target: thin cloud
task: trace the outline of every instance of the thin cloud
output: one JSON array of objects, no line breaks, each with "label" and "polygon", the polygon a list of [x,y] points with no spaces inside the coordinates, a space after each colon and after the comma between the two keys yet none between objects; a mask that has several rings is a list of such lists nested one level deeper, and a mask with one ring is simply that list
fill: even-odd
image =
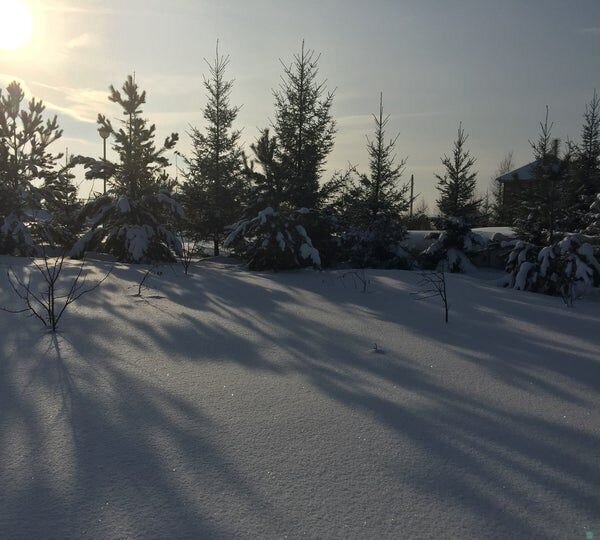
[{"label": "thin cloud", "polygon": [[578,29],[578,32],[583,34],[600,35],[600,27],[585,27],[587,28],[582,28]]},{"label": "thin cloud", "polygon": [[[358,115],[350,115],[338,117],[336,120],[339,126],[342,126],[350,128],[357,128],[373,124],[373,113]],[[418,112],[396,113],[389,113],[390,119],[401,118],[410,118],[433,117],[444,115],[446,113],[439,111],[416,111]]]},{"label": "thin cloud", "polygon": [[105,15],[114,14],[115,10],[111,8],[86,5],[82,5],[80,1],[78,5],[73,5],[66,2],[45,2],[40,7],[41,10],[47,11],[64,13]]},{"label": "thin cloud", "polygon": [[70,40],[66,45],[67,48],[72,49],[86,48],[91,46],[96,43],[96,39],[92,34],[88,33],[83,33]]},{"label": "thin cloud", "polygon": [[79,121],[87,123],[95,123],[98,113],[110,113],[110,103],[108,102],[106,90],[98,90],[86,88],[78,88],[62,86],[52,86],[37,82],[31,84],[42,91],[38,93],[38,97],[42,98],[49,109],[65,114]]}]

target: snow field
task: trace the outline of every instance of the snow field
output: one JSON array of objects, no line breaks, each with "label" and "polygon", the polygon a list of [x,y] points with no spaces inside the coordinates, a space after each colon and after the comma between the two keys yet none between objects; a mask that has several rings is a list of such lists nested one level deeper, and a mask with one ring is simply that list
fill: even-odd
[{"label": "snow field", "polygon": [[[561,299],[497,288],[491,274],[447,276],[451,323],[445,325],[438,299],[414,300],[418,272],[366,271],[371,283],[365,294],[340,272],[249,273],[223,261],[205,261],[186,278],[181,267],[164,267],[162,276],[152,276],[142,298],[133,296],[147,267],[117,264],[110,279],[71,308],[56,339],[43,331],[35,320],[0,312],[0,513],[0,538],[420,538],[552,539],[585,537],[587,532],[599,533],[599,350],[600,304],[595,296],[566,309]],[[5,269],[10,263],[19,271],[25,260],[0,257],[0,306],[15,301],[7,287]],[[100,277],[110,263],[90,262],[90,270]]]}]

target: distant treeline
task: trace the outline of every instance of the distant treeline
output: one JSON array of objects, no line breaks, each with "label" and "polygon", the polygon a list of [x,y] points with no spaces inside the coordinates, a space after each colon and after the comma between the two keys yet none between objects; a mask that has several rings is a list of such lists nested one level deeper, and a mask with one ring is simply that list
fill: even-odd
[{"label": "distant treeline", "polygon": [[[108,252],[125,262],[152,262],[180,257],[185,246],[210,244],[215,255],[226,245],[254,268],[273,269],[350,264],[362,267],[407,267],[407,254],[399,247],[408,229],[448,228],[449,222],[467,233],[471,226],[514,225],[522,239],[537,244],[551,243],[559,233],[573,232],[599,235],[600,135],[600,102],[595,92],[584,111],[581,141],[564,143],[561,151],[553,141],[548,113],[540,125],[540,133],[532,144],[533,180],[509,202],[500,184],[483,198],[476,196],[476,160],[467,147],[468,136],[461,124],[449,154],[443,156],[437,178],[439,223],[431,223],[425,203],[417,203],[403,173],[407,160],[396,156],[398,137],[386,134],[389,116],[385,114],[382,94],[367,144],[369,163],[364,169],[355,164],[324,179],[325,164],[335,142],[336,124],[331,112],[334,96],[318,73],[319,55],[303,45],[283,69],[280,87],[274,90],[273,121],[262,129],[247,154],[242,149],[236,119],[240,108],[231,102],[232,80],[227,77],[229,58],[216,50],[214,58],[206,63],[204,126],[190,128],[191,153],[181,156],[179,182],[170,173],[167,152],[175,150],[179,136],[173,132],[161,145],[156,142],[155,127],[142,114],[147,95],[130,75],[120,89],[111,86],[108,99],[123,111],[117,125],[104,115],[98,114],[98,133],[112,149],[113,160],[83,156],[66,157],[51,150],[63,134],[55,117],[47,119],[43,103],[34,98],[27,102],[17,81],[0,90],[0,254],[35,255],[43,244],[67,250],[72,257],[83,257],[87,251]],[[85,203],[79,199],[72,170],[83,165],[86,178],[102,180],[104,190]],[[503,161],[498,176],[512,169],[511,157]]]}]

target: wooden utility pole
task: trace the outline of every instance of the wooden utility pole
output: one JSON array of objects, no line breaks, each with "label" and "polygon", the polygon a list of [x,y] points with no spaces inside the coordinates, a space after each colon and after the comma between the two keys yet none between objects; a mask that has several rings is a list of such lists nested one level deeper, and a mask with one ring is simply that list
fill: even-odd
[{"label": "wooden utility pole", "polygon": [[413,217],[413,213],[414,193],[414,176],[415,175],[411,174],[410,185],[410,214],[409,214],[411,218]]}]

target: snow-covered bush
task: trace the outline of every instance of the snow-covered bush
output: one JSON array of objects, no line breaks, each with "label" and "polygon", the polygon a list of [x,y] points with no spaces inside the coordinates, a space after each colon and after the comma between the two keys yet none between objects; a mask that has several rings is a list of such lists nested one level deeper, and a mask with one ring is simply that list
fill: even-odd
[{"label": "snow-covered bush", "polygon": [[449,272],[458,273],[471,271],[475,268],[467,255],[482,251],[486,248],[488,241],[482,236],[472,231],[465,221],[459,218],[443,218],[438,221],[438,228],[443,229],[438,239],[420,254],[419,259],[424,268],[446,268]]},{"label": "snow-covered bush", "polygon": [[588,292],[592,287],[600,285],[600,264],[594,254],[593,247],[578,235],[568,235],[558,242],[546,247],[540,248],[524,242],[518,241],[509,255],[506,268],[508,275],[501,283],[506,287],[553,295],[561,296],[570,302]]},{"label": "snow-covered bush", "polygon": [[343,244],[345,257],[352,266],[363,268],[393,268],[408,269],[413,266],[413,257],[399,245],[406,236],[406,229],[399,220],[383,214],[374,218],[368,226],[350,228],[343,236]]},{"label": "snow-covered bush", "polygon": [[593,201],[590,206],[589,210],[586,214],[583,219],[585,223],[585,234],[596,237],[600,237],[600,193],[598,193]]},{"label": "snow-covered bush", "polygon": [[4,218],[0,217],[0,254],[5,253],[23,256],[30,256],[36,254],[36,248],[30,231],[26,224],[18,217],[16,213],[11,213]]},{"label": "snow-covered bush", "polygon": [[89,229],[73,246],[70,255],[75,258],[81,258],[86,251],[101,251],[113,254],[120,261],[134,263],[145,263],[175,259],[174,255],[181,256],[181,242],[177,235],[167,224],[184,215],[180,205],[165,193],[161,192],[156,195],[146,195],[137,200],[131,200],[126,195],[116,196],[108,195],[99,197],[90,203],[84,210],[82,214]]},{"label": "snow-covered bush", "polygon": [[508,276],[502,282],[505,287],[510,287],[519,290],[528,290],[530,283],[534,282],[537,278],[537,268],[536,266],[539,249],[532,244],[522,241],[508,241],[501,244],[505,247],[514,246],[507,259],[506,269]]},{"label": "snow-covered bush", "polygon": [[307,209],[291,210],[280,209],[278,212],[269,206],[257,212],[255,216],[244,218],[234,225],[224,243],[225,247],[233,248],[247,263],[249,268],[253,270],[279,270],[310,266],[321,269],[322,263],[321,254],[314,244],[312,239],[307,230],[308,224],[317,220],[317,211]]}]

